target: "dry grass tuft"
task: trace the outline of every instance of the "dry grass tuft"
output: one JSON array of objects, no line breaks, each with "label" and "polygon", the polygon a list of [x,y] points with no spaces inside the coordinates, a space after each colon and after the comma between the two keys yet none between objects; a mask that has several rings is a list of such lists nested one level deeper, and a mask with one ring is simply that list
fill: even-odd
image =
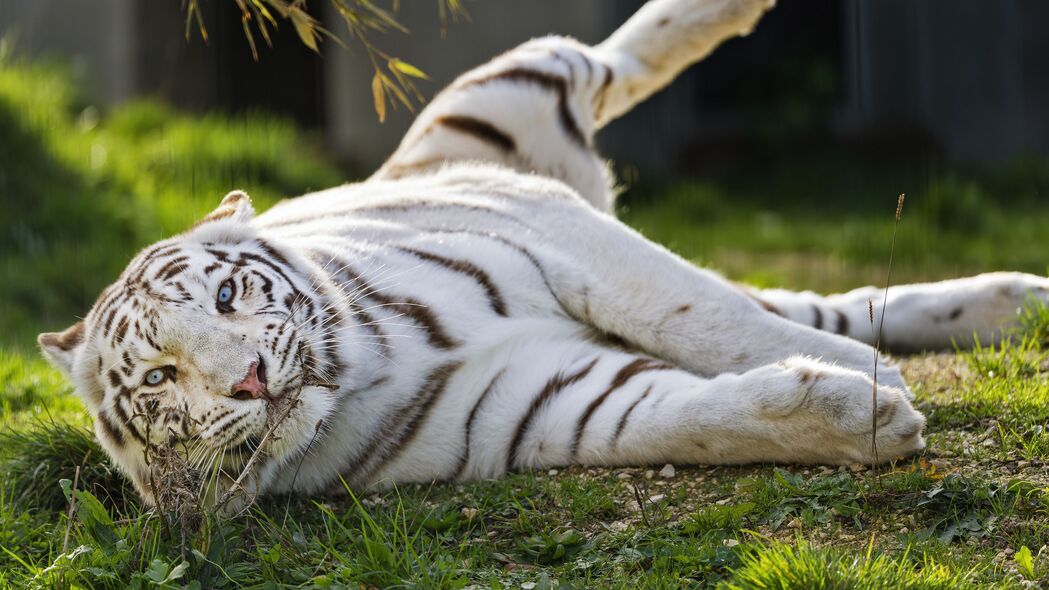
[{"label": "dry grass tuft", "polygon": [[204,520],[204,510],[203,491],[205,480],[204,475],[199,468],[195,468],[188,463],[184,449],[179,449],[177,444],[165,443],[158,445],[150,445],[147,452],[150,471],[150,483],[158,511],[167,517],[169,524],[177,528],[184,539],[193,537],[198,533]]}]

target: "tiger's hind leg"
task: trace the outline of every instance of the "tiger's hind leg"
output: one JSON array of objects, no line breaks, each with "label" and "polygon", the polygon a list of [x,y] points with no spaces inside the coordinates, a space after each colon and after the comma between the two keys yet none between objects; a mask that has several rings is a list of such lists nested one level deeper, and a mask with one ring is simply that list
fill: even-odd
[{"label": "tiger's hind leg", "polygon": [[[1008,330],[1018,325],[1018,312],[1027,303],[1049,303],[1049,278],[1024,273],[998,272],[938,282],[892,286],[885,301],[885,317],[881,343],[892,351],[940,350],[972,345],[975,337],[983,344],[994,343]],[[752,291],[753,295],[767,309],[792,321],[818,329],[838,333],[869,344],[874,344],[877,327],[881,325],[882,305],[885,290],[873,287],[865,287],[840,294],[822,296],[812,292],[794,292],[776,289]],[[873,304],[873,328],[869,313]]]},{"label": "tiger's hind leg", "polygon": [[607,167],[593,150],[593,136],[597,130],[670,82],[687,66],[699,60],[728,38],[748,32],[771,3],[767,0],[654,0],[643,7],[607,40],[593,48],[563,36],[532,40],[461,76],[424,108],[396,151],[373,178],[396,178],[432,170],[447,162],[478,160],[500,163],[523,172],[533,172],[565,181],[599,210],[611,211],[614,197]]},{"label": "tiger's hind leg", "polygon": [[[657,362],[622,354],[604,358],[588,375],[567,387],[536,415],[529,428],[511,449],[508,468],[521,469],[579,464],[608,466],[670,463],[685,464],[736,464],[761,462],[844,464],[909,456],[924,448],[924,420],[900,389],[879,386],[876,410],[872,404],[873,381],[863,373],[799,357],[736,374],[724,374],[707,380]],[[872,420],[877,420],[877,445],[872,445]]]}]

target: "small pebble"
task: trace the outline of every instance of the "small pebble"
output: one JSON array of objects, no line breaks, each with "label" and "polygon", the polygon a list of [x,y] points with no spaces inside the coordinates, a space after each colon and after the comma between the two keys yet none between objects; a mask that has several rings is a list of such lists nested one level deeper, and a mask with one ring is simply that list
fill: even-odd
[{"label": "small pebble", "polygon": [[647,470],[644,475],[645,479],[652,480],[655,475],[655,471],[653,470]]},{"label": "small pebble", "polygon": [[676,474],[676,470],[674,466],[668,463],[660,470],[659,475],[664,478],[667,479],[673,478]]},{"label": "small pebble", "polygon": [[623,480],[631,479],[633,477],[631,473],[623,471],[618,473],[617,476],[618,479]]},{"label": "small pebble", "polygon": [[659,495],[654,495],[649,498],[649,501],[653,503],[659,502],[665,498],[665,494],[657,494]]},{"label": "small pebble", "polygon": [[551,469],[548,471],[548,475],[550,476],[554,476],[558,475],[559,472],[558,469]]},{"label": "small pebble", "polygon": [[738,540],[734,539],[726,539],[723,544],[727,547],[734,547],[740,544]]}]

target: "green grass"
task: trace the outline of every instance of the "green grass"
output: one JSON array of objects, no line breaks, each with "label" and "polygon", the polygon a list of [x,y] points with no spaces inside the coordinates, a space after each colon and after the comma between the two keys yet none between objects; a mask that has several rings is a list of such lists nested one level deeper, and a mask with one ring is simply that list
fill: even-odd
[{"label": "green grass", "polygon": [[829,549],[817,549],[801,541],[797,546],[777,545],[770,548],[763,547],[748,553],[743,558],[743,565],[736,573],[733,581],[724,586],[729,590],[747,590],[751,589],[774,590],[802,589],[821,590],[871,590],[889,588],[905,590],[944,590],[961,588],[973,585],[974,571],[962,571],[934,562],[912,562],[906,559],[895,560],[883,555],[874,556]]},{"label": "green grass", "polygon": [[[861,186],[858,193],[843,193],[850,198],[815,202],[810,194],[791,194],[774,203],[767,203],[728,180],[695,182],[652,188],[644,186],[627,194],[620,216],[647,236],[662,243],[696,263],[721,270],[730,277],[762,287],[778,287],[833,292],[871,284],[884,284],[898,191],[908,194],[896,242],[893,272],[894,281],[909,282],[952,278],[994,270],[1013,270],[1045,274],[1049,267],[1043,246],[1049,222],[1049,209],[1035,200],[997,201],[986,196],[972,197],[977,206],[952,203],[940,194],[951,191],[957,180],[944,184],[902,183],[894,189],[875,194]],[[942,212],[953,207],[975,209],[960,221]],[[772,182],[765,190],[776,193],[780,188]],[[823,184],[817,176],[812,178],[812,187]],[[984,194],[967,184],[972,195]]]},{"label": "green grass", "polygon": [[314,144],[303,139],[288,122],[260,114],[231,118],[216,116],[192,117],[176,114],[156,103],[140,102],[104,114],[78,97],[60,66],[0,62],[0,197],[5,213],[0,220],[0,339],[26,347],[41,328],[61,329],[86,312],[103,286],[112,281],[139,247],[185,229],[218,204],[224,194],[234,187],[247,190],[262,209],[281,198],[339,183],[342,176],[320,157]]},{"label": "green grass", "polygon": [[[1008,588],[1049,583],[1049,309],[1030,309],[1024,329],[1000,346],[906,358],[903,365],[929,421],[930,450],[921,458],[880,469],[775,466],[683,467],[666,480],[651,465],[610,470],[575,468],[463,485],[410,486],[369,496],[268,498],[242,518],[197,523],[185,534],[169,516],[142,513],[127,482],[109,465],[91,434],[89,420],[66,382],[39,358],[32,344],[36,332],[61,328],[83,312],[138,248],[188,226],[235,186],[250,191],[261,209],[281,198],[337,183],[342,176],[320,156],[316,142],[281,120],[261,114],[236,117],[183,115],[148,101],[101,113],[78,95],[60,66],[0,62],[0,207],[19,214],[0,216],[0,588],[683,588]],[[931,279],[1004,268],[1044,273],[1049,210],[1038,206],[1038,185],[1049,165],[1032,159],[991,171],[947,170],[930,175],[885,163],[823,158],[770,169],[762,175],[731,170],[702,182],[635,188],[624,197],[624,219],[689,258],[762,285],[838,290],[883,280],[897,190],[909,193],[892,273],[901,280]]]}]

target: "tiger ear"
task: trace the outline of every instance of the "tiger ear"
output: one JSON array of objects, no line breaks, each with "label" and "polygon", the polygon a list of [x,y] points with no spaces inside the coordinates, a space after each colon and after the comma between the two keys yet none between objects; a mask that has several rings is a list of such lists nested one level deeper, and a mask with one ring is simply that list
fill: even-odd
[{"label": "tiger ear", "polygon": [[195,224],[194,228],[214,221],[225,220],[229,220],[241,223],[247,223],[251,221],[255,213],[248,194],[240,190],[234,190],[229,193],[223,198],[218,207]]},{"label": "tiger ear", "polygon": [[38,335],[37,341],[43,353],[50,363],[68,377],[72,375],[74,362],[78,353],[83,346],[85,329],[83,321],[79,321],[63,332],[47,333],[42,333]]}]

